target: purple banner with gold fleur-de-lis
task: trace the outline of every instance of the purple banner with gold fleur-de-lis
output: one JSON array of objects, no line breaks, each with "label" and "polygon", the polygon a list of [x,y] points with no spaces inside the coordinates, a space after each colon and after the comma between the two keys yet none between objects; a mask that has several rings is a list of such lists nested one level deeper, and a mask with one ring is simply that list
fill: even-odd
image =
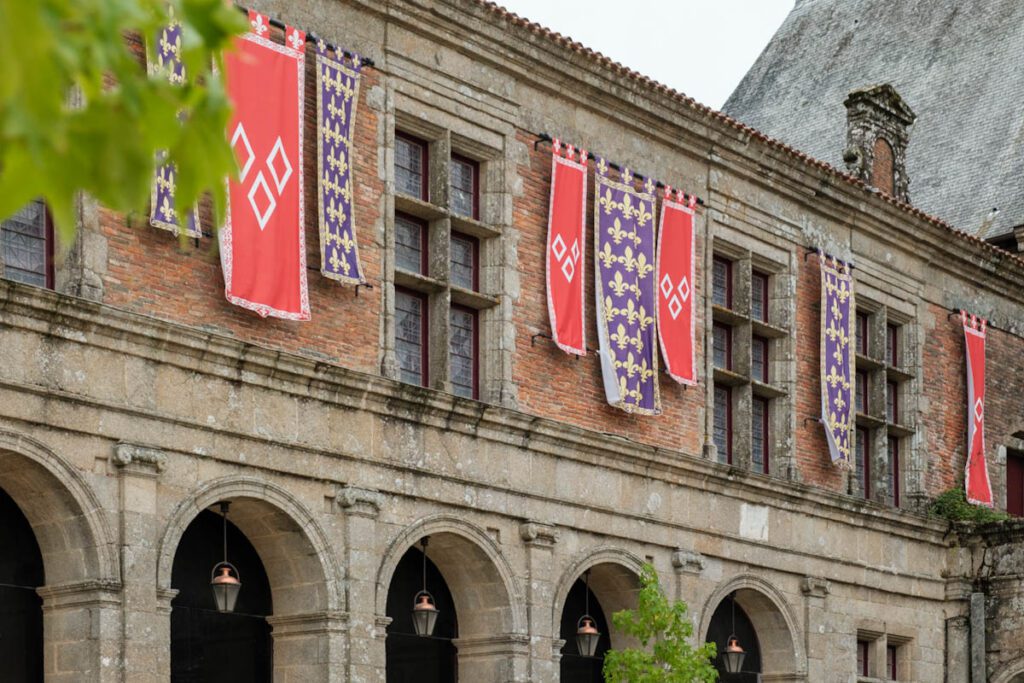
[{"label": "purple banner with gold fleur-de-lis", "polygon": [[[175,200],[176,186],[176,167],[172,162],[158,165],[151,193],[150,223],[155,227],[178,233],[180,229],[180,222]],[[173,84],[183,84],[185,74],[184,65],[181,59],[181,25],[172,15],[169,25],[159,32],[151,49],[150,65],[151,73],[163,75]],[[201,237],[201,230],[194,210],[189,212],[186,222],[185,233],[191,237]]]},{"label": "purple banner with gold fleur-de-lis", "polygon": [[822,418],[833,464],[842,468],[852,468],[851,452],[854,410],[853,405],[855,374],[854,290],[850,264],[819,253],[821,276],[821,380]]},{"label": "purple banner with gold fleur-de-lis", "polygon": [[347,57],[339,50],[329,51],[329,46],[323,40],[317,43],[318,175],[319,226],[321,249],[321,271],[325,277],[357,285],[366,283],[359,260],[354,217],[354,189],[352,159],[354,123],[358,98],[360,74],[360,61],[358,56]]},{"label": "purple banner with gold fleur-de-lis", "polygon": [[623,170],[617,182],[608,177],[609,166],[605,159],[599,159],[597,165],[595,203],[595,257],[598,331],[604,385],[608,403],[631,413],[653,415],[661,413],[658,378],[658,344],[655,326],[656,295],[655,272],[655,183],[648,179],[642,191],[636,191],[633,175],[628,168]]}]

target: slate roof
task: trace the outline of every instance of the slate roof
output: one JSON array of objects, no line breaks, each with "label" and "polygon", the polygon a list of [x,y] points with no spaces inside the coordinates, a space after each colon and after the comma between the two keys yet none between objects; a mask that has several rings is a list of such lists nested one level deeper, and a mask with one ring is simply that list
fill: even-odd
[{"label": "slate roof", "polygon": [[[842,101],[854,89],[890,83],[919,117],[910,132],[907,160],[911,204],[985,240],[1001,236],[1024,224],[1024,0],[798,0],[795,7],[722,109],[726,114],[842,170],[846,138],[846,111]],[[995,219],[986,220],[994,207],[1000,209]]]}]

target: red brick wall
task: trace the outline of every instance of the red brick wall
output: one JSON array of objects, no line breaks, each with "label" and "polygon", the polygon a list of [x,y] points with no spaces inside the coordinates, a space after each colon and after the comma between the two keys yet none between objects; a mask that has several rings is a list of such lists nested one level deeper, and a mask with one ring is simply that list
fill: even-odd
[{"label": "red brick wall", "polygon": [[[305,181],[307,258],[312,322],[301,323],[261,318],[224,300],[222,274],[212,238],[181,242],[168,233],[145,226],[130,229],[123,218],[109,212],[101,213],[101,228],[108,241],[109,263],[105,281],[105,303],[161,318],[229,333],[245,341],[331,360],[345,367],[369,373],[379,373],[382,253],[375,233],[384,186],[377,176],[379,115],[367,106],[366,95],[381,77],[373,68],[364,71],[356,120],[354,169],[357,233],[362,264],[373,290],[343,286],[320,276],[316,186],[315,65],[312,48],[307,51]],[[663,415],[655,417],[631,416],[606,404],[598,359],[593,352],[578,360],[558,350],[549,339],[530,340],[534,333],[550,334],[545,289],[544,258],[551,164],[548,148],[532,151],[526,164],[518,168],[524,192],[514,200],[514,227],[517,231],[521,296],[514,306],[516,341],[513,369],[521,410],[597,431],[618,434],[643,443],[700,455],[705,433],[705,386],[683,388],[660,374]],[[926,485],[932,495],[954,485],[962,475],[964,459],[964,367],[962,334],[958,320],[947,320],[945,310],[931,306],[937,328],[924,336],[922,400],[926,406],[927,441],[921,446],[930,461]],[[816,420],[820,412],[819,374],[820,276],[817,265],[796,259],[799,265],[795,326],[798,387],[793,400],[796,428],[793,443],[795,460],[804,482],[839,491],[843,476],[831,464],[823,430]],[[1024,375],[1006,369],[1018,368],[1022,340],[994,330],[989,337],[988,453],[991,459],[1000,441],[1023,425],[1015,423],[1024,389]],[[597,348],[593,286],[593,181],[588,194],[588,248],[585,252],[586,330],[590,350]],[[698,306],[697,357],[703,359],[704,310]],[[699,271],[696,286],[697,300],[702,302],[706,277]],[[703,263],[704,243],[702,234],[697,241],[698,264]],[[518,139],[532,150],[533,137],[521,132]]]}]

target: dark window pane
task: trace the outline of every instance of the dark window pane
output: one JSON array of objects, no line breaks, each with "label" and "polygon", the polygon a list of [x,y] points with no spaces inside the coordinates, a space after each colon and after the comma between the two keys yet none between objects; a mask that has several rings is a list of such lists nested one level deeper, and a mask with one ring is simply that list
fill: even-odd
[{"label": "dark window pane", "polygon": [[1013,451],[1007,453],[1006,462],[1006,498],[1007,512],[1011,515],[1018,517],[1024,517],[1024,453]]},{"label": "dark window pane", "polygon": [[716,256],[713,261],[713,271],[712,294],[714,304],[720,306],[727,308],[731,308],[732,302],[732,287],[731,262]]},{"label": "dark window pane", "polygon": [[464,235],[453,233],[451,237],[450,249],[451,253],[451,281],[454,285],[471,290],[477,290],[476,263],[476,255],[477,243],[475,239]]},{"label": "dark window pane", "polygon": [[766,399],[759,397],[754,397],[752,404],[751,436],[752,450],[752,466],[755,471],[767,473],[769,468],[768,455],[768,425],[769,405]]},{"label": "dark window pane", "polygon": [[426,184],[426,163],[427,151],[426,144],[420,141],[404,137],[395,137],[395,179],[397,192],[427,201]]},{"label": "dark window pane", "polygon": [[753,272],[751,282],[751,314],[754,319],[767,322],[768,318],[768,275],[761,273]]},{"label": "dark window pane", "polygon": [[472,161],[456,158],[452,158],[451,163],[450,181],[451,195],[451,209],[454,214],[472,218],[476,218],[478,201],[477,174],[477,165]]},{"label": "dark window pane", "polygon": [[899,327],[895,325],[888,325],[886,339],[886,363],[892,366],[899,366],[900,362],[899,351]]},{"label": "dark window pane", "polygon": [[40,201],[32,201],[0,224],[0,247],[4,268],[4,277],[15,281],[38,286],[47,286],[47,256],[48,252],[45,205]]},{"label": "dark window pane", "polygon": [[713,358],[715,367],[726,369],[732,369],[731,345],[732,329],[728,326],[717,323],[713,325]]},{"label": "dark window pane", "polygon": [[395,252],[396,266],[406,271],[424,274],[426,226],[420,221],[401,215],[395,215]]},{"label": "dark window pane", "polygon": [[752,359],[751,371],[752,379],[762,382],[767,383],[769,378],[768,347],[768,340],[760,337],[754,336],[751,341],[751,361]]},{"label": "dark window pane", "polygon": [[714,432],[713,436],[719,462],[732,463],[732,417],[731,392],[729,388],[716,386],[714,390]]},{"label": "dark window pane", "polygon": [[476,398],[476,355],[477,351],[476,334],[477,313],[471,310],[453,307],[450,311],[450,360],[451,380],[454,394],[468,398]]},{"label": "dark window pane", "polygon": [[862,413],[868,413],[869,403],[869,378],[867,373],[862,371],[857,371],[855,378],[855,411]]},{"label": "dark window pane", "polygon": [[894,382],[887,382],[886,409],[886,414],[887,420],[891,423],[899,423],[900,419],[898,385]]},{"label": "dark window pane", "polygon": [[870,453],[869,432],[865,429],[856,429],[855,436],[856,441],[855,458],[854,483],[854,494],[868,499],[870,493]]},{"label": "dark window pane", "polygon": [[856,345],[857,353],[868,357],[868,323],[869,319],[866,313],[857,312],[856,317],[856,323],[855,327],[856,335]]},{"label": "dark window pane", "polygon": [[424,358],[426,354],[425,323],[425,301],[422,296],[398,289],[396,293],[395,307],[396,315],[396,350],[402,381],[413,384],[425,385],[427,376]]},{"label": "dark window pane", "polygon": [[861,676],[869,676],[869,643],[865,641],[857,640],[857,673]]},{"label": "dark window pane", "polygon": [[892,645],[887,645],[887,669],[888,677],[893,681],[897,680],[897,647]]},{"label": "dark window pane", "polygon": [[899,454],[899,439],[892,437],[888,437],[888,470],[887,474],[888,486],[893,505],[899,508],[900,502]]}]

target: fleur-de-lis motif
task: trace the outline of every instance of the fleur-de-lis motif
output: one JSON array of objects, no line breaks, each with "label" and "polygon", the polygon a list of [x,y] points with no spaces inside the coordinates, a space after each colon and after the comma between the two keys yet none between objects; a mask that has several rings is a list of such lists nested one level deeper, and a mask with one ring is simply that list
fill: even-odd
[{"label": "fleur-de-lis motif", "polygon": [[619,349],[625,349],[628,345],[630,341],[630,338],[627,334],[625,325],[621,323],[617,325],[616,331],[610,335],[610,340],[616,343]]},{"label": "fleur-de-lis motif", "polygon": [[[337,239],[339,243],[344,249],[346,253],[351,253],[355,246],[355,242],[352,238],[347,230],[342,233],[341,237]],[[346,270],[347,273],[347,267]]]},{"label": "fleur-de-lis motif", "polygon": [[626,290],[630,287],[629,283],[624,280],[621,271],[616,271],[612,280],[608,282],[608,286],[617,296],[621,297]]},{"label": "fleur-de-lis motif", "polygon": [[604,211],[606,215],[610,215],[613,210],[617,209],[620,205],[614,201],[613,190],[609,186],[606,190],[604,195],[599,198],[599,205]]},{"label": "fleur-de-lis motif", "polygon": [[304,43],[304,36],[300,35],[300,31],[293,29],[290,33],[288,37],[288,42],[294,50],[299,50]]},{"label": "fleur-de-lis motif", "polygon": [[599,259],[607,269],[619,260],[612,252],[610,244],[606,242],[603,250],[599,251],[597,255]]},{"label": "fleur-de-lis motif", "polygon": [[654,265],[648,262],[645,254],[642,251],[637,257],[635,264],[636,268],[637,276],[639,279],[643,279],[653,271]]},{"label": "fleur-de-lis motif", "polygon": [[631,247],[627,245],[623,251],[623,255],[618,259],[624,266],[627,272],[633,272],[635,268],[635,260],[633,256],[633,251]]},{"label": "fleur-de-lis motif", "polygon": [[160,214],[161,214],[166,222],[170,223],[175,221],[176,217],[176,212],[170,203],[169,196],[165,194],[161,205],[159,209]]},{"label": "fleur-de-lis motif", "polygon": [[639,315],[639,311],[637,309],[633,299],[628,299],[624,308],[619,309],[619,315],[625,315],[627,322],[631,325],[635,323]]},{"label": "fleur-de-lis motif", "polygon": [[[647,202],[640,201],[636,209],[634,210],[638,226],[643,227],[654,218],[652,212],[647,210]],[[639,245],[639,238],[637,238],[637,242]]]},{"label": "fleur-de-lis motif", "polygon": [[653,315],[648,315],[645,308],[641,303],[639,310],[638,321],[640,325],[641,331],[646,330],[649,326],[653,324],[654,320]]},{"label": "fleur-de-lis motif", "polygon": [[327,216],[332,220],[339,224],[345,223],[346,215],[343,205],[340,207],[336,205],[333,197],[332,197],[326,211]]},{"label": "fleur-de-lis motif", "polygon": [[619,218],[615,218],[611,227],[609,227],[607,231],[615,244],[621,244],[622,240],[628,237],[628,233],[622,228],[621,220]]},{"label": "fleur-de-lis motif", "polygon": [[339,258],[338,251],[335,247],[332,251],[332,255],[329,262],[336,273],[339,269],[347,276],[350,270],[350,266],[347,260]]},{"label": "fleur-de-lis motif", "polygon": [[610,296],[606,296],[604,302],[604,313],[606,321],[610,321],[619,315],[622,312],[614,306],[612,298]]},{"label": "fleur-de-lis motif", "polygon": [[254,19],[250,22],[253,30],[258,36],[262,36],[269,31],[269,27],[264,23],[264,19],[262,15],[257,13]]}]

